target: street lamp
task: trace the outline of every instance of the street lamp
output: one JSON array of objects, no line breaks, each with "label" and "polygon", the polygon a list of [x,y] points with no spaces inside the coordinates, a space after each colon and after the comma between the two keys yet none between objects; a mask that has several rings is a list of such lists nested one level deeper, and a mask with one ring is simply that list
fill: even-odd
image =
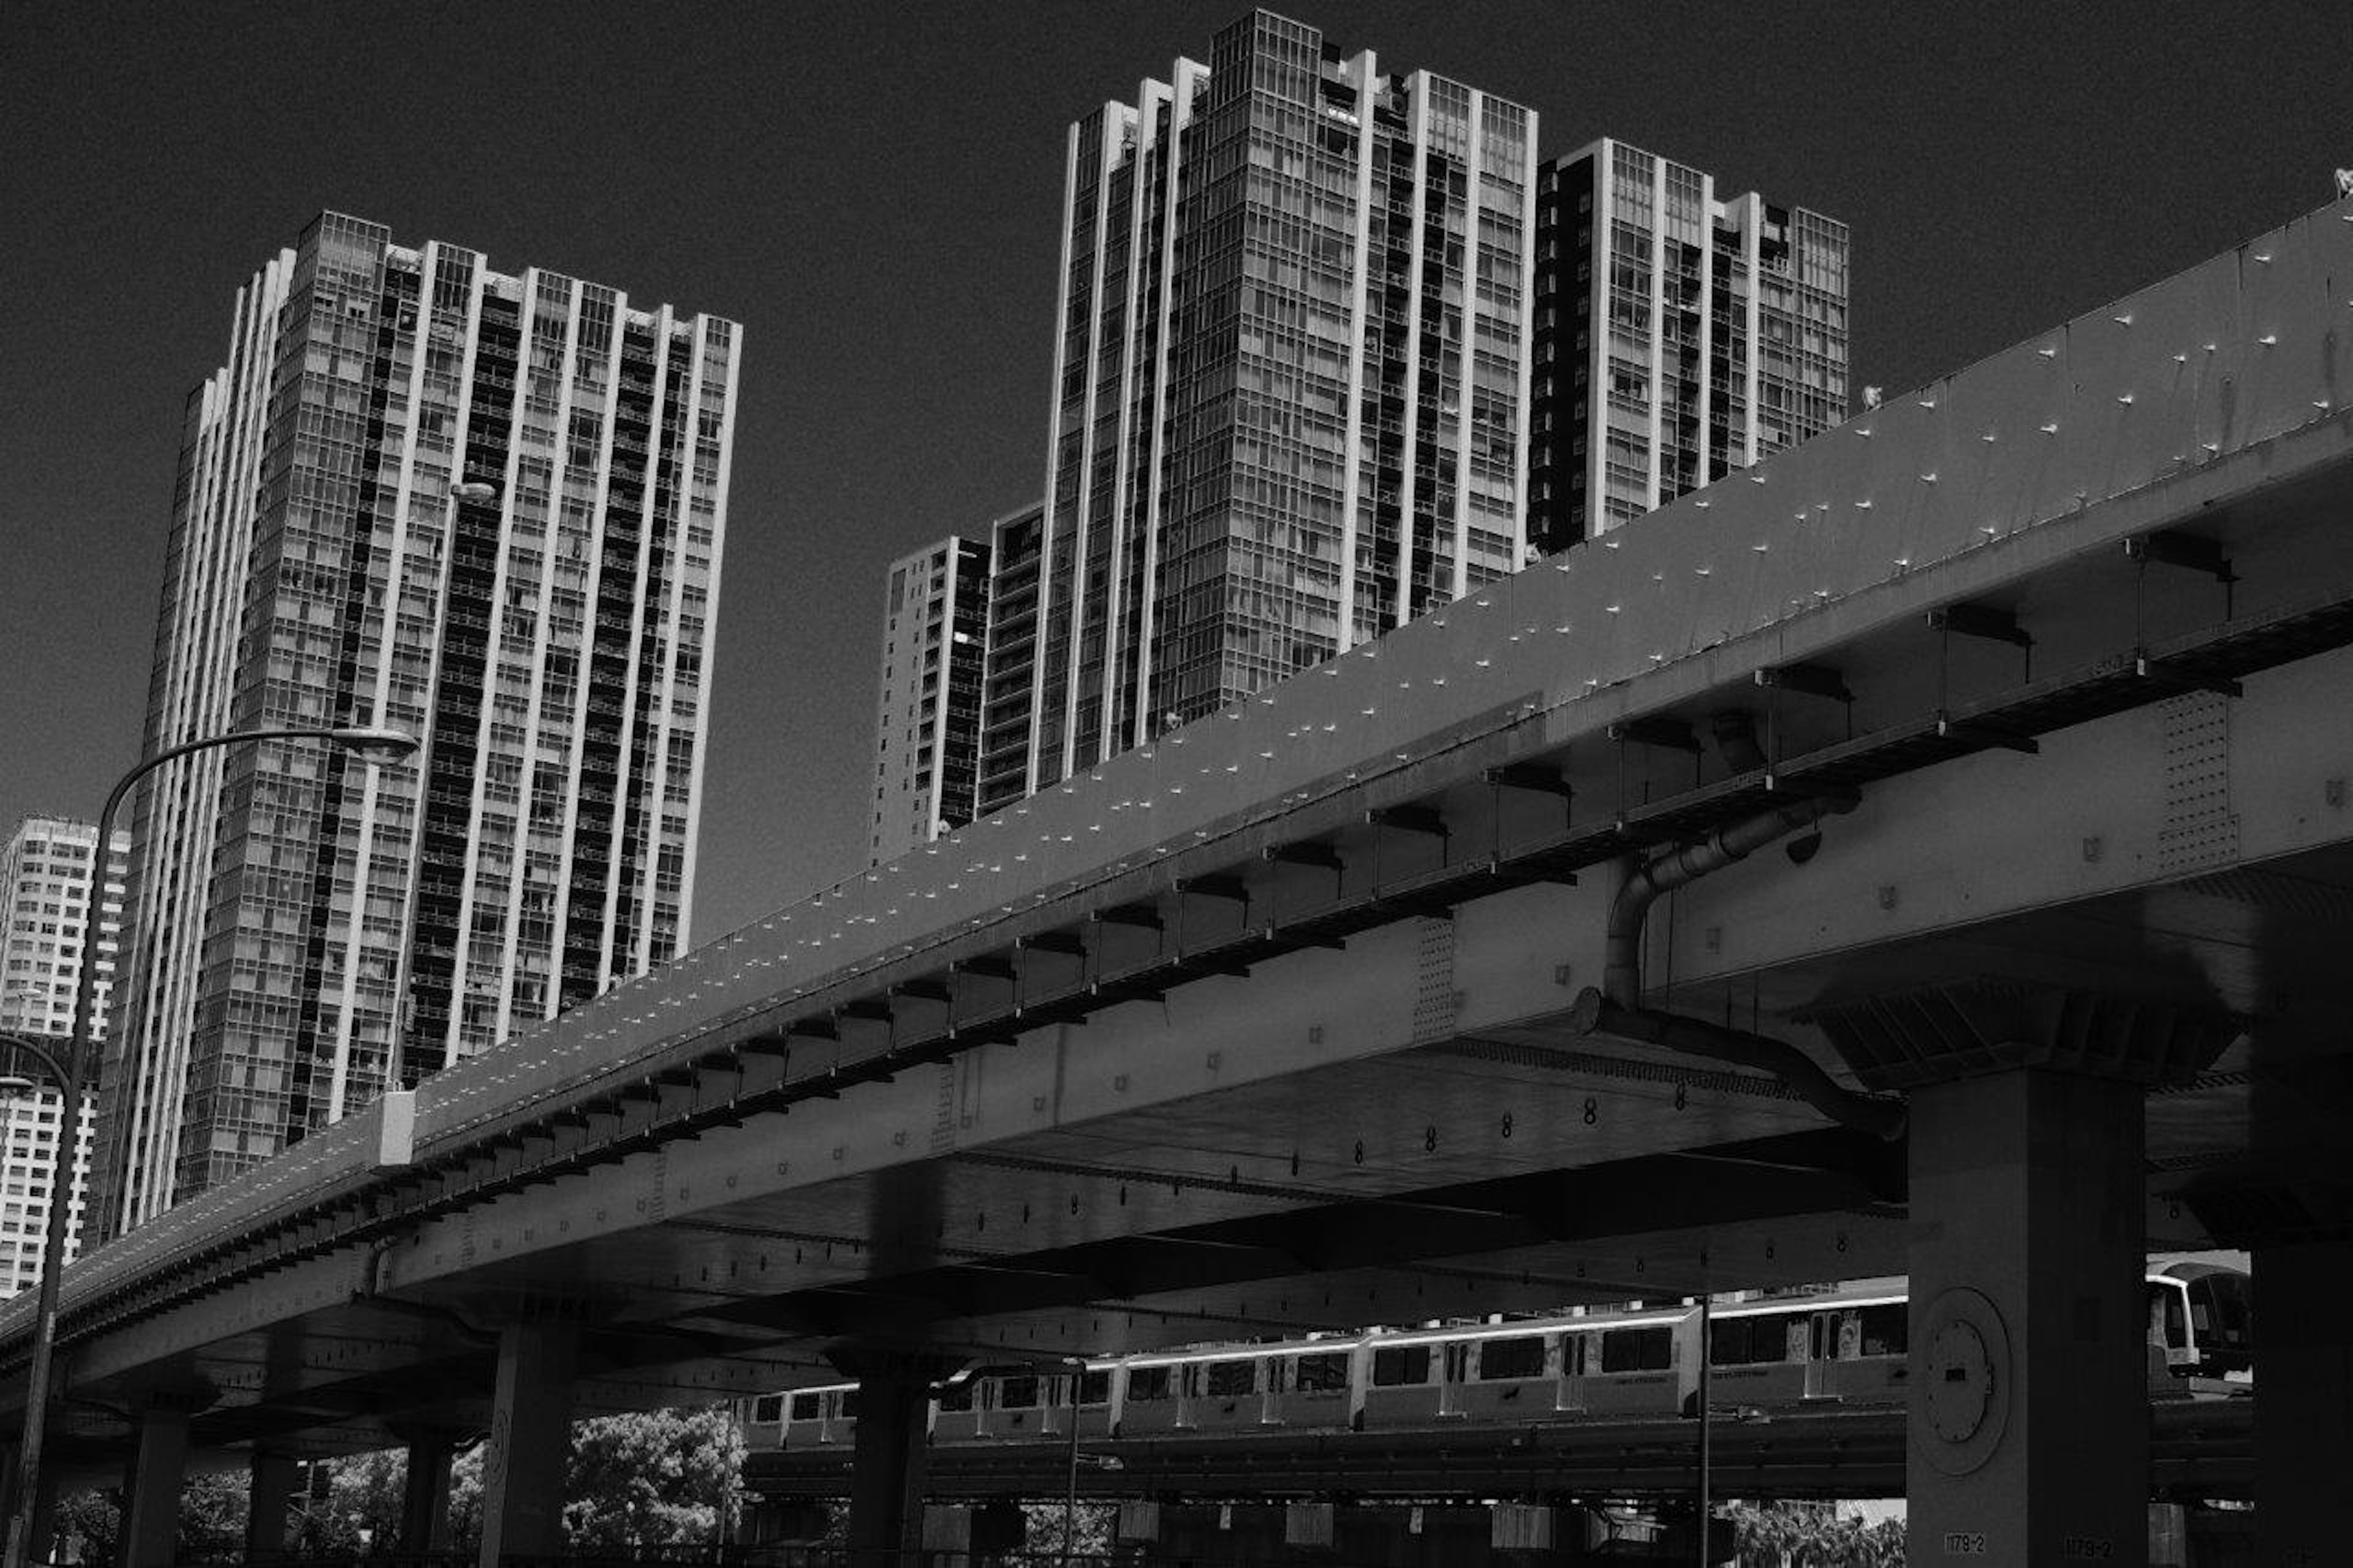
[{"label": "street lamp", "polygon": [[144,759],[115,782],[98,819],[92,884],[83,910],[70,1043],[62,1064],[32,1047],[57,1073],[66,1100],[53,1165],[16,1488],[0,1568],[27,1568],[29,1526],[39,1489],[42,1447],[51,1394],[51,1372],[60,1284],[69,1223],[74,1150],[77,1146],[82,1094],[87,1085],[105,876],[115,813],[133,784],[163,764],[206,749],[275,740],[322,742],[373,763],[393,761],[415,752],[418,741],[403,731],[378,726],[297,726],[233,731],[183,742]]}]

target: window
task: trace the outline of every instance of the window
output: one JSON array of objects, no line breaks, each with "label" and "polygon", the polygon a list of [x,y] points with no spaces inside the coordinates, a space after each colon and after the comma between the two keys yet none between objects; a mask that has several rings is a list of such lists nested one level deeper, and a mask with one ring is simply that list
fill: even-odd
[{"label": "window", "polygon": [[1375,1386],[1395,1386],[1423,1384],[1428,1381],[1430,1358],[1430,1347],[1425,1344],[1381,1348],[1374,1352],[1371,1384]]},{"label": "window", "polygon": [[1293,1385],[1299,1392],[1344,1392],[1347,1384],[1347,1356],[1344,1353],[1303,1354],[1296,1359],[1293,1370]]},{"label": "window", "polygon": [[1860,1353],[1864,1356],[1902,1355],[1907,1353],[1906,1307],[1902,1302],[1889,1305],[1865,1307],[1860,1310]]},{"label": "window", "polygon": [[794,1421],[811,1421],[818,1419],[820,1411],[820,1394],[812,1392],[793,1394],[790,1403],[790,1419]]},{"label": "window", "polygon": [[1479,1376],[1482,1381],[1537,1377],[1543,1375],[1545,1357],[1544,1341],[1539,1335],[1485,1341],[1482,1346]]},{"label": "window", "polygon": [[1236,1397],[1256,1393],[1258,1389],[1258,1363],[1248,1360],[1233,1360],[1208,1363],[1207,1370],[1207,1394],[1212,1397]]},{"label": "window", "polygon": [[1672,1336],[1669,1327],[1611,1330],[1602,1335],[1601,1369],[1604,1373],[1665,1370],[1672,1364]]},{"label": "window", "polygon": [[1131,1368],[1128,1374],[1127,1400],[1131,1402],[1151,1402],[1166,1400],[1172,1396],[1172,1369],[1167,1364]]},{"label": "window", "polygon": [[1003,1378],[999,1382],[997,1407],[1006,1409],[1026,1409],[1035,1407],[1039,1402],[1039,1379],[1034,1375],[1020,1375]]},{"label": "window", "polygon": [[755,1424],[774,1424],[781,1421],[784,1417],[785,1399],[781,1394],[761,1396],[754,1401],[751,1419]]}]

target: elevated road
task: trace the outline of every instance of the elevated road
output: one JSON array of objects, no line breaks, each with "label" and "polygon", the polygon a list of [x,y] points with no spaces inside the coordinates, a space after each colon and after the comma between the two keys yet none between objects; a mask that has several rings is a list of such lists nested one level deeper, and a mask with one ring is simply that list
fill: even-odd
[{"label": "elevated road", "polygon": [[[520,1321],[575,1325],[580,1409],[627,1408],[832,1380],[845,1350],[1005,1359],[1905,1270],[1908,1185],[1903,1150],[1823,1108],[1895,1107],[1955,1073],[2039,1064],[2129,1076],[2148,1092],[2138,1191],[2151,1246],[2267,1245],[2342,1236],[2348,1212],[2344,938],[2352,922],[2353,458],[2353,211],[2329,208],[1871,412],[1791,452],[708,947],[327,1132],[76,1264],[65,1280],[70,1447],[110,1464],[150,1399],[192,1406],[192,1442],[325,1452],[386,1444],[406,1429],[485,1430],[500,1336]],[[1673,894],[1640,930],[1642,1009],[1791,1044],[1830,1096],[1779,1066],[1699,1058],[1593,1025],[1578,996],[1611,974],[1610,908],[1626,865],[1807,804],[1829,813],[1804,864],[1771,849]],[[27,1307],[0,1307],[0,1417],[21,1394]]]}]

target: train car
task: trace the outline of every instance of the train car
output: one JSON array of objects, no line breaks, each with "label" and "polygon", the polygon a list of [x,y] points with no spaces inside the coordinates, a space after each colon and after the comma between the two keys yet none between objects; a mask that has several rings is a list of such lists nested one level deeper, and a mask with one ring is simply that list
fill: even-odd
[{"label": "train car", "polygon": [[2245,1271],[2232,1267],[2193,1258],[2170,1262],[2147,1274],[2149,1343],[2164,1348],[2167,1369],[2177,1377],[2205,1377],[2240,1381],[2251,1378],[2253,1363],[2253,1280]]},{"label": "train car", "polygon": [[[931,1410],[932,1441],[952,1443],[1067,1439],[1074,1417],[1082,1438],[1285,1429],[1307,1432],[1694,1414],[1697,1406],[1702,1311],[1695,1306],[1631,1309],[1252,1344],[1205,1346],[1091,1362],[1078,1374],[1074,1413],[1071,1373],[1017,1366],[983,1367],[940,1386]],[[1784,1410],[1820,1403],[1897,1405],[1906,1396],[1908,1305],[1901,1279],[1715,1305],[1705,1314],[1710,1405]],[[2251,1379],[2254,1352],[2251,1282],[2243,1269],[2192,1258],[2153,1267],[2146,1276],[2148,1342],[2172,1377]],[[741,1405],[752,1446],[811,1448],[850,1444],[856,1421],[856,1386],[846,1383],[758,1397]]]}]

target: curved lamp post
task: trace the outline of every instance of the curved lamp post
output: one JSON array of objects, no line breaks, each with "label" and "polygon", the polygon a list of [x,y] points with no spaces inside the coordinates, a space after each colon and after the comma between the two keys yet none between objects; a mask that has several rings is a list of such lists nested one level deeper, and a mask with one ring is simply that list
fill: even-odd
[{"label": "curved lamp post", "polygon": [[52,1392],[51,1373],[60,1282],[70,1221],[73,1154],[78,1142],[82,1095],[90,1074],[90,1051],[105,876],[115,813],[132,786],[147,773],[170,762],[206,749],[275,740],[318,741],[353,753],[371,763],[396,761],[417,750],[418,740],[401,731],[374,726],[300,726],[238,731],[189,741],[144,759],[116,781],[99,816],[92,882],[83,913],[70,1043],[62,1064],[37,1047],[26,1047],[56,1070],[66,1100],[53,1169],[15,1493],[6,1527],[4,1568],[26,1568],[30,1549],[27,1536],[39,1489],[44,1436]]}]

